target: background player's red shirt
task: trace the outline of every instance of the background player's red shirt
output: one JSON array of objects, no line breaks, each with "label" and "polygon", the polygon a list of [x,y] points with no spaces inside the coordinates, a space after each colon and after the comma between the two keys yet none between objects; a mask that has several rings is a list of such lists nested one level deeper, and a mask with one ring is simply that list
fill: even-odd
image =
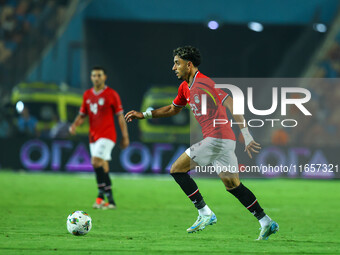
[{"label": "background player's red shirt", "polygon": [[88,115],[89,117],[90,130],[89,137],[90,143],[94,142],[100,138],[106,138],[116,142],[116,131],[114,121],[114,114],[119,115],[117,114],[123,113],[123,109],[120,98],[117,92],[113,89],[106,86],[103,90],[97,92],[92,88],[84,92],[82,105],[80,109],[80,114]]},{"label": "background player's red shirt", "polygon": [[[229,122],[226,124],[213,125],[214,119],[220,119],[227,120],[228,118],[226,112],[225,107],[222,106],[222,102],[228,97],[227,93],[220,89],[215,89],[215,83],[209,78],[198,71],[195,76],[191,87],[189,89],[187,81],[182,82],[178,90],[178,94],[173,102],[174,106],[183,107],[188,103],[196,119],[199,123],[202,129],[203,138],[210,137],[235,140],[235,136],[232,130]],[[206,93],[207,97],[207,115],[202,115],[202,109],[201,95]]]}]

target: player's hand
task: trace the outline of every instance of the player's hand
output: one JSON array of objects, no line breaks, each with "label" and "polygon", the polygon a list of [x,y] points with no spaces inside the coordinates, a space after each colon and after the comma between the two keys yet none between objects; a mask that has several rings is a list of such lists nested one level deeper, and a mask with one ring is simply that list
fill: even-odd
[{"label": "player's hand", "polygon": [[130,142],[128,137],[123,137],[120,143],[120,148],[123,149],[124,149],[129,146]]},{"label": "player's hand", "polygon": [[76,129],[75,125],[72,124],[69,128],[69,131],[71,135],[75,135],[76,133]]},{"label": "player's hand", "polygon": [[143,113],[136,111],[133,110],[131,111],[127,113],[126,112],[125,118],[126,122],[130,122],[134,119],[143,119],[144,117]]},{"label": "player's hand", "polygon": [[245,151],[249,154],[248,155],[252,160],[252,153],[250,152],[257,153],[258,155],[259,151],[259,150],[261,150],[261,148],[260,144],[256,142],[253,140],[245,147]]}]

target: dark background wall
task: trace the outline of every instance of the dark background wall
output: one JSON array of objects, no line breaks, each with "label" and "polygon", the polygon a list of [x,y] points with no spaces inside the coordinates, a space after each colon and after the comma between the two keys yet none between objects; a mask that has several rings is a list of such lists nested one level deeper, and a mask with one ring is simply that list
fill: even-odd
[{"label": "dark background wall", "polygon": [[[280,65],[282,59],[293,45],[304,34],[305,26],[269,26],[261,33],[253,32],[243,25],[225,25],[217,30],[211,30],[201,24],[173,23],[124,22],[120,21],[86,20],[86,48],[88,72],[93,65],[103,65],[108,69],[109,83],[119,91],[124,98],[138,98],[151,85],[179,85],[177,79],[171,69],[173,64],[172,50],[178,46],[191,45],[198,47],[201,51],[202,57],[201,72],[211,77],[271,77]],[[315,33],[313,45],[317,45],[322,38],[322,34]],[[139,105],[135,100],[129,100],[130,107],[135,107]]]}]

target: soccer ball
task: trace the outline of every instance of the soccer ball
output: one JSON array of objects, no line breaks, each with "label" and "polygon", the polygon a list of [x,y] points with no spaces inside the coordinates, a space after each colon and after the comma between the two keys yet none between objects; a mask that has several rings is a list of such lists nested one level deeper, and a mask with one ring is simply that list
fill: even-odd
[{"label": "soccer ball", "polygon": [[91,230],[92,226],[92,220],[91,218],[86,212],[82,211],[74,211],[74,212],[70,214],[67,218],[67,223],[66,221],[67,227],[68,232],[74,235],[84,235],[88,233]]}]

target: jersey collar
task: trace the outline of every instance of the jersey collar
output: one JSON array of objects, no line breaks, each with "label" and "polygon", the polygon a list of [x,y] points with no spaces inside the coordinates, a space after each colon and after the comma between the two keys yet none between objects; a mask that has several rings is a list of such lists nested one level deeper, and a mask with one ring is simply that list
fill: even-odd
[{"label": "jersey collar", "polygon": [[189,90],[193,87],[195,80],[199,72],[200,71],[196,71],[195,75],[194,76],[193,80],[190,87],[189,86]]},{"label": "jersey collar", "polygon": [[92,88],[92,92],[94,95],[98,95],[102,93],[107,87],[107,85],[105,85],[103,89],[97,92],[93,89],[95,88]]}]

